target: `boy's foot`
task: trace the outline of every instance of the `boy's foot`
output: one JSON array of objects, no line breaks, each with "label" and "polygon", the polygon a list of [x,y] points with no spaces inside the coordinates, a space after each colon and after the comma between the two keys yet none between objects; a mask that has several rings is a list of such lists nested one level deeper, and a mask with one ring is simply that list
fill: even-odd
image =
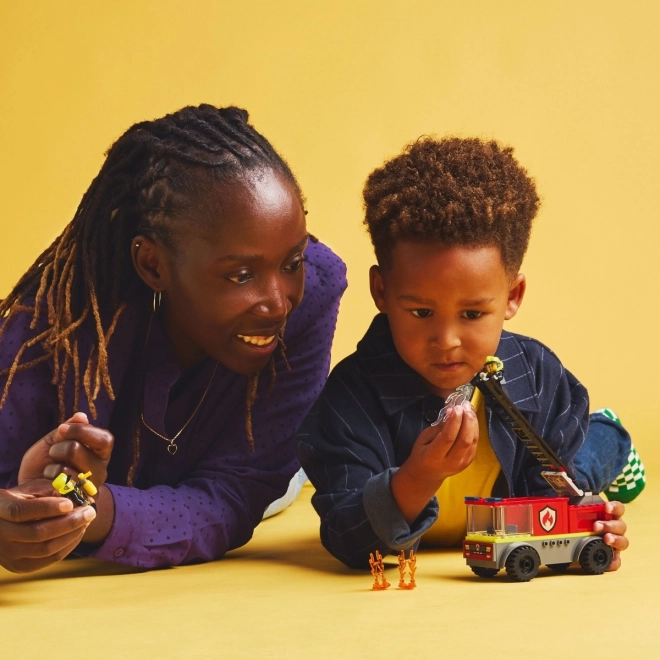
[{"label": "boy's foot", "polygon": [[[643,490],[646,484],[645,469],[634,446],[631,443],[631,447],[627,462],[622,471],[605,492],[609,500],[614,500],[626,503],[633,501]],[[610,408],[606,408],[595,411],[620,424],[621,422],[617,415]]]}]

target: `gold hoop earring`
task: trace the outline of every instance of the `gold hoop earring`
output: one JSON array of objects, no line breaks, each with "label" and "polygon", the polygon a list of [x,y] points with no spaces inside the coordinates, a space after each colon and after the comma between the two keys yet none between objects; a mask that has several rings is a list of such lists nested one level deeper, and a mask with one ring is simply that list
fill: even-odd
[{"label": "gold hoop earring", "polygon": [[153,300],[153,313],[157,313],[161,305],[162,299],[162,292],[158,291],[154,291]]}]

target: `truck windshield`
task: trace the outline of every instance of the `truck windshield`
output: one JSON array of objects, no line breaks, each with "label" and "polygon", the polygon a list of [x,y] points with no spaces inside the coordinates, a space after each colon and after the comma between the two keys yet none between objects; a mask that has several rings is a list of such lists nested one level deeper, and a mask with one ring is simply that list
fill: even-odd
[{"label": "truck windshield", "polygon": [[467,534],[507,535],[512,534],[532,534],[532,508],[530,504],[502,505],[492,505],[467,505]]}]

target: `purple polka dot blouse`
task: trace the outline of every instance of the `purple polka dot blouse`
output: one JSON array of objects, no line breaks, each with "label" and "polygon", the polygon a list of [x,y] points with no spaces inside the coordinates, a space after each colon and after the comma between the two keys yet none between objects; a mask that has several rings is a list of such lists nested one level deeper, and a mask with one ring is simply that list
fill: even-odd
[{"label": "purple polka dot blouse", "polygon": [[[112,402],[103,389],[96,400],[97,417],[92,423],[111,430],[116,438],[107,481],[115,502],[115,521],[109,535],[99,547],[80,549],[76,553],[136,566],[155,567],[212,560],[248,542],[266,507],[285,492],[290,479],[299,467],[292,438],[319,394],[329,371],[330,351],[340,300],[347,283],[344,263],[323,244],[310,242],[306,251],[305,296],[288,321],[284,340],[291,371],[287,371],[279,354],[276,359],[277,377],[270,396],[266,397],[271,376],[264,369],[252,413],[255,450],[250,454],[245,427],[246,378],[219,365],[205,401],[177,440],[177,454],[168,453],[168,443],[141,425],[140,456],[133,487],[126,486],[126,476],[133,459],[132,429],[140,416],[140,398],[148,425],[169,438],[183,426],[200,400],[216,364],[210,358],[185,374],[185,382],[168,347],[162,327],[155,316],[146,346],[148,315],[143,305],[130,304],[122,315],[109,345],[109,368],[116,399]],[[18,469],[25,450],[60,423],[56,387],[52,382],[53,362],[44,362],[16,375],[0,415],[0,488],[16,486]],[[29,330],[30,314],[25,313],[12,322],[0,344],[0,370],[9,366],[22,343],[40,329]],[[80,356],[89,355],[93,342],[93,329],[82,326],[79,338]],[[69,377],[65,393],[67,413],[73,409],[74,383]],[[44,350],[36,345],[27,351],[21,362],[37,357]],[[86,398],[81,390],[79,409],[89,414]],[[140,364],[145,371],[144,379],[139,377]]]}]

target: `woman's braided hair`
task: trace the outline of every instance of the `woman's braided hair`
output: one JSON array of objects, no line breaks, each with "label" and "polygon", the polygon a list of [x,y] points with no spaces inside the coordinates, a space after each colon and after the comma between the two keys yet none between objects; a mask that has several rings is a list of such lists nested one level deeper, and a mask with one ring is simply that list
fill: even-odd
[{"label": "woman's braided hair", "polygon": [[[265,138],[248,123],[248,112],[235,107],[219,108],[206,104],[196,107],[190,106],[156,120],[137,123],[127,130],[109,149],[103,166],[85,194],[72,220],[55,240],[37,259],[0,304],[0,340],[18,313],[32,313],[31,329],[35,329],[44,315],[48,326],[24,342],[17,352],[11,365],[0,373],[6,380],[0,401],[0,408],[5,404],[15,374],[50,359],[54,365],[53,381],[57,386],[61,420],[66,419],[64,388],[72,372],[74,383],[74,410],[78,409],[81,382],[92,414],[96,418],[95,401],[102,387],[114,400],[108,365],[108,344],[126,304],[129,291],[139,288],[150,293],[133,268],[130,252],[132,238],[139,234],[161,241],[173,249],[171,229],[175,226],[178,212],[188,205],[204,184],[211,181],[233,181],[252,171],[267,170],[283,175],[295,188],[303,200],[299,186],[288,165]],[[93,321],[96,336],[91,355],[80,356],[77,333],[84,321]],[[257,390],[257,374],[249,378],[246,411],[246,427],[251,450],[253,446],[250,412]],[[35,359],[21,362],[26,351],[39,343],[44,347],[44,353]],[[139,425],[136,440],[133,473],[139,457]]]}]

